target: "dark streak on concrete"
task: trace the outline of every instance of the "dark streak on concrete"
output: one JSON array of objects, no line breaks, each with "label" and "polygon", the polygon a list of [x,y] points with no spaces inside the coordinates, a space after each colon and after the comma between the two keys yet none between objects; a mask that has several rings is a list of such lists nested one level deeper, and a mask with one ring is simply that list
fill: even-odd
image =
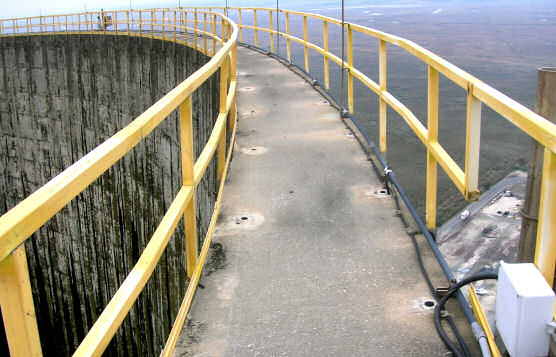
[{"label": "dark streak on concrete", "polygon": [[[207,57],[185,46],[156,40],[119,36],[85,35],[35,36],[0,39],[0,213],[5,212],[126,125],[207,61]],[[175,111],[141,143],[56,215],[26,242],[35,305],[44,355],[70,355],[75,349],[134,265],[180,187],[181,180],[178,115]],[[157,355],[164,344],[186,289],[184,229],[181,222],[152,277],[106,351],[106,355]],[[193,95],[194,108],[195,152],[199,154],[207,140],[218,112],[218,72]],[[214,161],[196,191],[199,237],[204,237],[215,200],[216,182]]]}]

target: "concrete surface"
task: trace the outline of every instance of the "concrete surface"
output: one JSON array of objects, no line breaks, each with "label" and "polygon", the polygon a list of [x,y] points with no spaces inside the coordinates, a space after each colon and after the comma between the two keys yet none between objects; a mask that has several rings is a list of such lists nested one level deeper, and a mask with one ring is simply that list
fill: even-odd
[{"label": "concrete surface", "polygon": [[[464,208],[470,211],[470,216],[462,221],[459,213],[439,229],[439,248],[453,272],[455,278],[459,280],[478,273],[485,269],[498,271],[500,259],[507,263],[516,263],[521,227],[521,216],[520,212],[524,202],[527,179],[527,173],[522,171],[515,171],[507,176],[482,195],[478,201],[471,203]],[[478,282],[474,284],[475,290],[483,307],[492,329],[494,330],[494,325],[497,281],[492,280]],[[463,293],[467,296],[468,290],[463,288]],[[510,190],[510,195],[505,194],[506,190]]]},{"label": "concrete surface", "polygon": [[[308,83],[275,60],[253,51],[239,48],[238,101],[239,121],[236,147],[224,193],[223,208],[207,265],[191,310],[177,345],[175,356],[403,356],[443,356],[447,351],[434,330],[432,308],[424,305],[425,301],[432,300],[417,264],[412,244],[396,214],[394,203],[390,196],[380,193],[381,185],[362,149],[340,120],[338,114]],[[434,281],[438,281],[439,271],[426,248],[422,247]]]}]

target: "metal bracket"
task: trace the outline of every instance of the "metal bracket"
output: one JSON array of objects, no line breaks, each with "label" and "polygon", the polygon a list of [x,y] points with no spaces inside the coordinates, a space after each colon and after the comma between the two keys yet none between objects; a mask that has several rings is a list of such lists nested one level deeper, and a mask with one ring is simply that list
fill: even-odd
[{"label": "metal bracket", "polygon": [[313,87],[318,86],[318,82],[316,78],[314,80],[313,78],[312,85]]},{"label": "metal bracket", "polygon": [[437,287],[436,289],[436,293],[440,299],[444,297],[447,293],[449,291],[450,287]]},{"label": "metal bracket", "polygon": [[340,113],[342,118],[347,118],[349,113],[349,110],[346,108],[344,107],[342,108]]},{"label": "metal bracket", "polygon": [[546,332],[550,335],[551,335],[553,340],[556,342],[556,322],[552,321],[552,322],[547,323],[547,327]]},{"label": "metal bracket", "polygon": [[386,176],[391,173],[392,173],[392,170],[388,168],[390,167],[386,166],[384,169],[384,175]]}]

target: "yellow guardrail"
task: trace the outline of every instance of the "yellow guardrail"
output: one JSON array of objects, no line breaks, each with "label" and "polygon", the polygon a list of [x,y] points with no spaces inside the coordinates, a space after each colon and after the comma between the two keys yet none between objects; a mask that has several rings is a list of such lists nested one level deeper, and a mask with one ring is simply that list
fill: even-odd
[{"label": "yellow guardrail", "polygon": [[[25,240],[103,173],[139,143],[175,110],[179,108],[182,174],[182,186],[136,264],[73,355],[80,356],[101,355],[150,277],[179,221],[184,217],[186,230],[187,273],[190,280],[187,291],[162,354],[166,356],[172,353],[193,297],[205,261],[220,208],[223,187],[235,138],[236,106],[235,101],[236,93],[237,25],[222,14],[206,11],[175,9],[160,10],[116,11],[61,15],[10,20],[0,20],[0,36],[67,34],[92,34],[137,36],[172,41],[192,47],[212,57],[210,61],[181,83],[128,125],[39,189],[0,218],[0,302],[10,353],[14,356],[41,356],[41,348],[35,315],[24,244]],[[195,163],[193,153],[192,94],[218,70],[220,71],[220,91],[219,114],[209,139]],[[219,192],[208,230],[200,254],[197,245],[194,191],[217,150]],[[228,129],[231,134],[228,150],[226,146]],[[206,43],[212,40],[212,48]]]},{"label": "yellow guardrail", "polygon": [[[73,14],[0,21],[0,34],[6,35],[62,33],[95,33],[150,37],[180,42],[214,56],[212,60],[120,132],[73,165],[0,219],[0,274],[10,285],[0,286],[0,300],[4,314],[20,333],[12,341],[32,352],[39,348],[37,333],[36,341],[29,337],[36,329],[23,246],[18,247],[28,236],[145,136],[174,108],[180,107],[184,184],[134,269],[75,354],[99,354],[118,326],[156,264],[171,231],[185,210],[188,236],[194,231],[190,217],[193,191],[217,146],[219,150],[219,178],[224,177],[227,167],[222,149],[225,145],[225,116],[230,112],[230,127],[235,128],[235,82],[236,38],[243,42],[243,30],[254,31],[254,45],[259,47],[259,31],[269,34],[271,52],[275,52],[275,37],[286,39],[287,60],[291,62],[291,41],[303,45],[305,71],[309,72],[309,48],[323,56],[325,87],[330,87],[329,66],[330,60],[347,70],[348,110],[354,112],[354,77],[379,97],[379,147],[381,152],[387,152],[387,105],[399,113],[427,149],[426,220],[428,228],[436,227],[437,167],[441,166],[467,201],[478,199],[480,130],[482,104],[487,105],[545,147],[543,173],[535,263],[551,286],[554,279],[556,253],[556,126],[530,110],[447,61],[409,40],[349,22],[343,24],[347,37],[347,61],[329,51],[328,24],[343,26],[340,20],[320,15],[279,9],[262,8],[214,8],[170,9]],[[427,126],[423,125],[411,111],[387,90],[387,44],[398,46],[428,65],[428,107]],[[463,170],[438,142],[438,115],[439,73],[467,91],[467,112],[465,165]],[[191,93],[219,67],[230,80],[229,92],[224,91],[226,79],[221,80],[220,114],[209,142],[196,163],[192,165],[190,141],[182,139],[190,134]],[[192,241],[188,246],[188,272],[193,271],[192,281],[188,290],[163,354],[170,354],[188,309],[202,268],[218,212],[222,189],[222,185],[207,237],[195,266],[191,252],[195,251]],[[353,31],[375,38],[379,41],[379,78],[376,82],[353,66]],[[323,47],[311,43],[308,38],[308,19],[322,21]],[[303,28],[299,37],[292,35],[290,19],[293,15],[302,18]],[[257,16],[267,12],[269,28],[259,27]],[[216,17],[221,18],[222,38],[216,36]],[[277,30],[280,14],[286,23],[285,32]],[[237,26],[226,17],[230,11],[237,13]],[[194,33],[192,41],[187,38],[179,39],[179,32]],[[251,24],[246,24],[245,13],[251,14]],[[212,50],[206,46],[209,36],[212,40]],[[5,300],[14,308],[6,312]],[[216,53],[216,42],[223,47]],[[187,13],[194,14],[194,19],[188,19]],[[216,9],[225,15],[212,12]]]},{"label": "yellow guardrail", "polygon": [[[354,77],[379,97],[379,150],[386,153],[387,104],[394,109],[405,121],[427,149],[426,202],[426,226],[431,229],[436,227],[437,169],[439,164],[465,198],[470,201],[479,199],[479,166],[482,104],[486,105],[512,123],[544,147],[544,162],[535,259],[535,263],[549,284],[553,286],[556,262],[556,125],[447,61],[409,40],[349,22],[343,24],[347,37],[347,62],[329,51],[328,26],[332,24],[342,27],[342,21],[321,15],[280,9],[264,8],[220,8],[227,14],[237,12],[240,41],[243,41],[243,29],[254,31],[254,46],[259,47],[259,31],[266,32],[270,37],[270,51],[275,53],[274,40],[276,35],[286,39],[287,59],[291,63],[291,41],[302,44],[304,52],[304,69],[309,74],[309,48],[323,56],[325,89],[329,90],[329,60],[347,69],[348,110],[354,114]],[[387,90],[387,44],[398,46],[428,65],[428,115],[426,128],[410,110]],[[463,170],[440,144],[438,138],[439,73],[467,91],[467,112],[465,165]],[[377,83],[353,66],[353,35],[354,31],[375,38],[379,41],[379,79]],[[308,38],[308,18],[322,21],[322,32],[323,48],[310,42]],[[299,38],[291,34],[290,16],[299,16],[302,20],[303,28]],[[268,28],[258,27],[258,16],[262,13],[268,13]],[[285,23],[285,32],[278,31],[272,24],[279,24],[281,14]],[[250,26],[245,24],[245,13],[252,14]]]},{"label": "yellow guardrail", "polygon": [[[329,60],[344,67],[347,72],[348,110],[354,113],[354,77],[379,97],[379,150],[386,153],[387,104],[394,109],[405,121],[427,149],[426,214],[427,227],[432,229],[436,227],[437,170],[439,163],[462,194],[469,201],[479,198],[479,166],[482,104],[486,105],[512,123],[544,147],[544,162],[535,259],[535,263],[549,284],[553,285],[556,262],[556,125],[552,123],[461,69],[415,43],[406,39],[349,22],[343,24],[347,37],[347,62],[329,51],[328,26],[332,24],[342,27],[342,21],[321,15],[280,9],[262,8],[220,8],[228,15],[235,12],[238,20],[239,40],[243,42],[243,32],[245,28],[254,32],[254,46],[259,47],[259,32],[269,33],[270,51],[275,53],[274,38],[278,36],[286,39],[287,59],[291,63],[291,41],[302,44],[304,52],[304,69],[309,74],[309,48],[323,56],[325,89],[329,90]],[[426,128],[410,110],[387,90],[387,44],[398,46],[428,65],[428,115]],[[467,112],[465,165],[463,170],[440,144],[438,138],[439,73],[467,91]],[[375,38],[379,41],[379,79],[377,83],[353,66],[353,35],[354,31]],[[310,42],[308,38],[308,19],[322,21],[322,32],[323,48]],[[299,16],[302,20],[303,28],[299,38],[291,34],[290,16]],[[269,28],[258,27],[258,15],[267,12]],[[274,24],[280,24],[280,14],[285,22],[285,32],[278,31]],[[245,24],[245,13],[251,14],[251,25]]]}]

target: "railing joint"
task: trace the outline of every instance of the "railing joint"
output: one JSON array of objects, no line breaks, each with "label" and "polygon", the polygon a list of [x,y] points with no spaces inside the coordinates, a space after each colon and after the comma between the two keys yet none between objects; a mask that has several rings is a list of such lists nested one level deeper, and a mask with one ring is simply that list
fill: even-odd
[{"label": "railing joint", "polygon": [[473,95],[474,84],[471,82],[467,82],[467,90],[469,94]]},{"label": "railing joint", "polygon": [[345,107],[342,107],[341,111],[340,112],[341,117],[344,118],[349,118],[349,109]]}]

